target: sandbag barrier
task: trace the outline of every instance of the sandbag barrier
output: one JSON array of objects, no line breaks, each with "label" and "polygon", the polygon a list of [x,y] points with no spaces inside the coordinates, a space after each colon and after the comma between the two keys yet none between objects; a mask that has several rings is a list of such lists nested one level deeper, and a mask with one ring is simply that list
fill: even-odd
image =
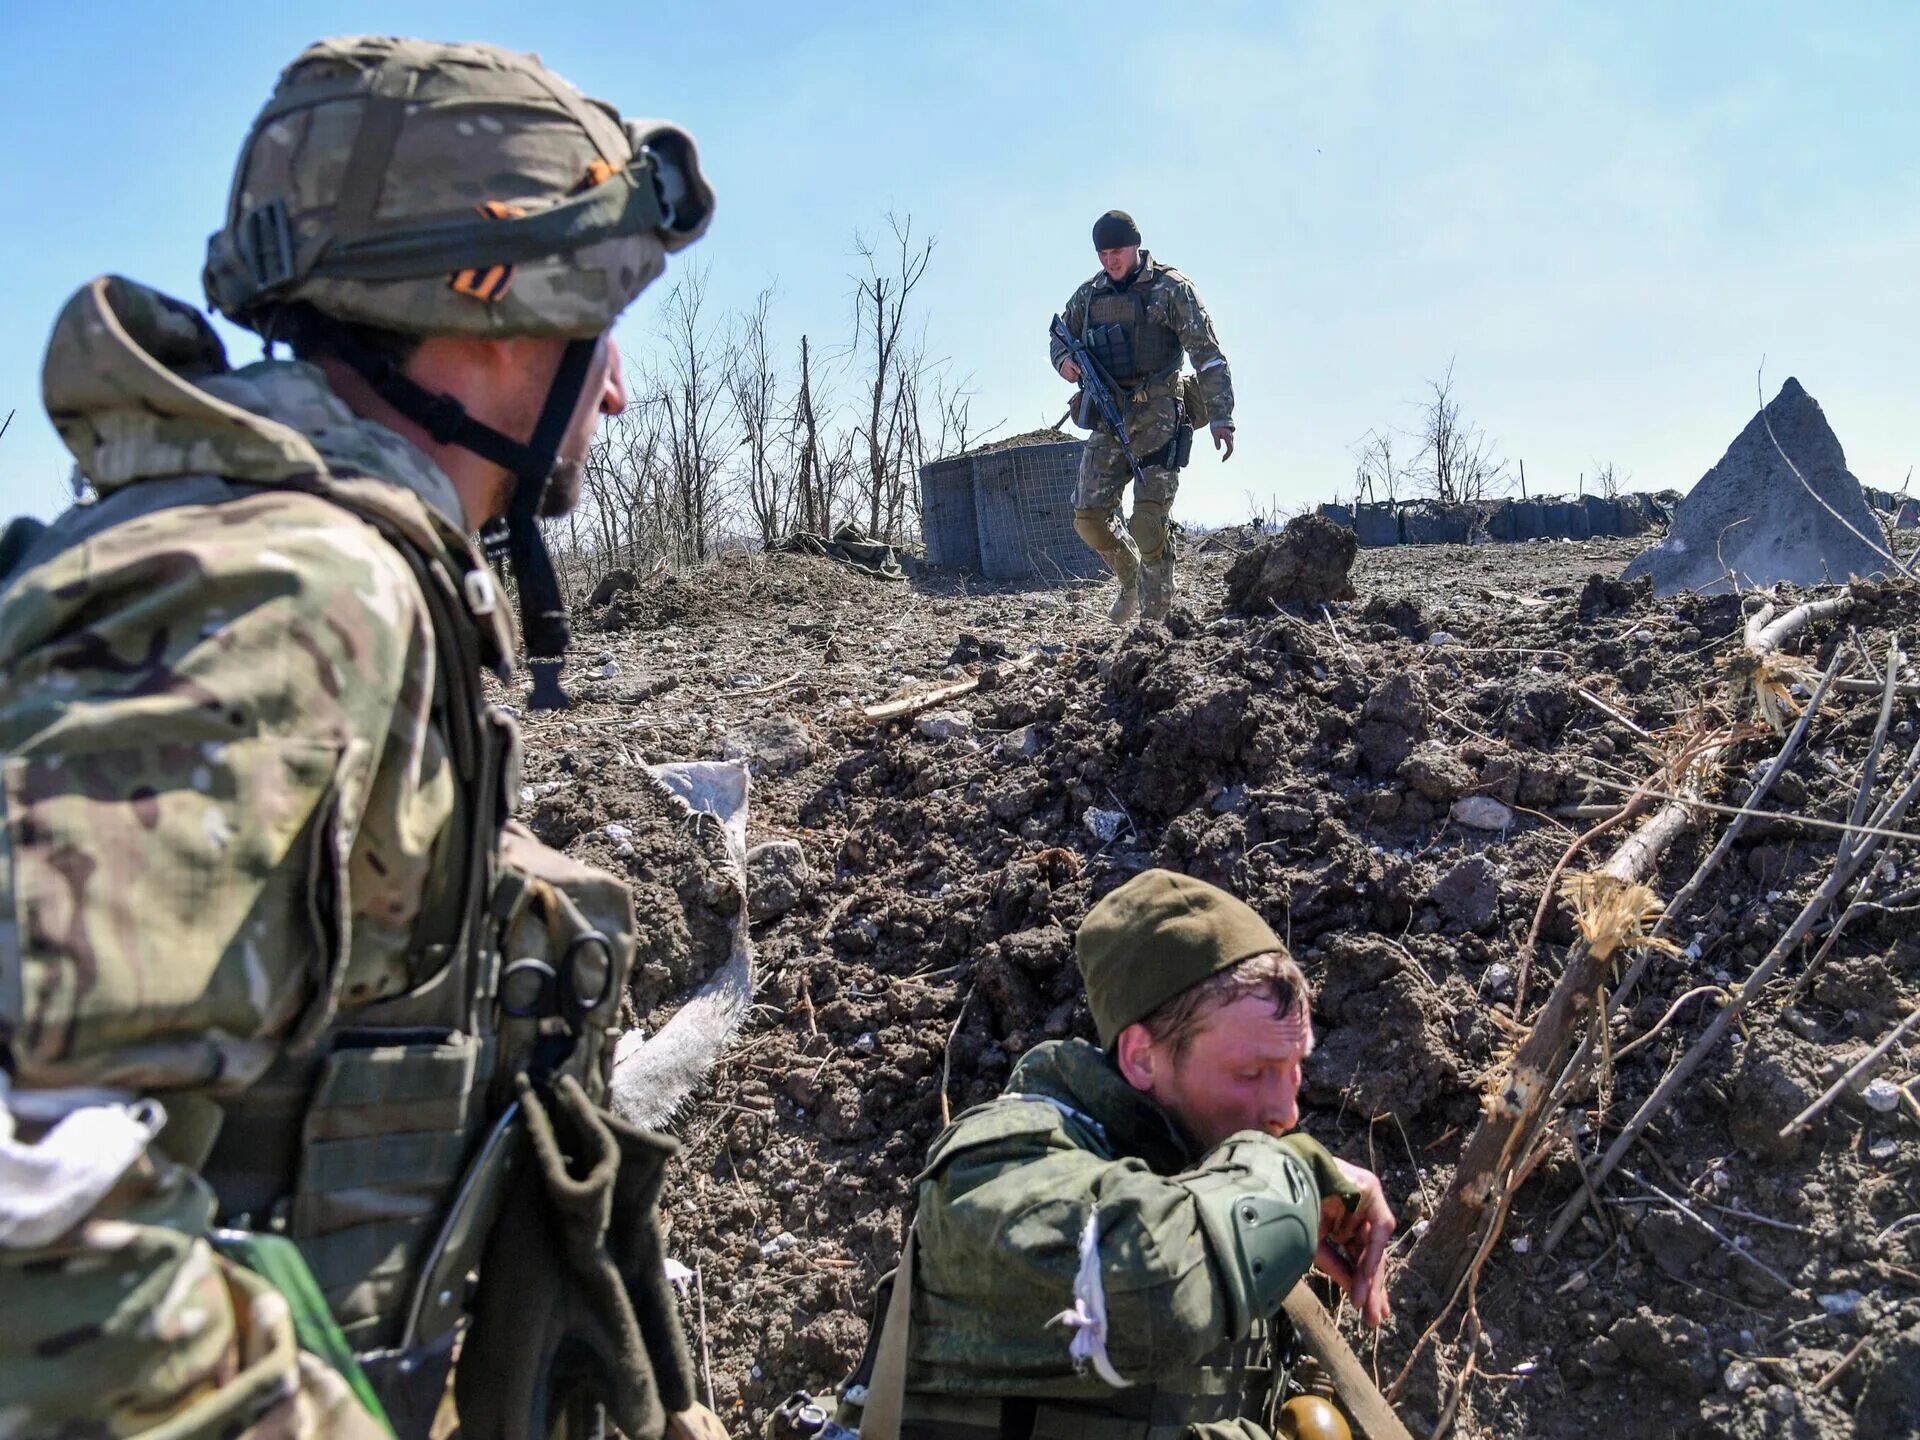
[{"label": "sandbag barrier", "polygon": [[1321,504],[1318,514],[1356,532],[1362,547],[1374,548],[1407,544],[1455,544],[1636,536],[1670,520],[1678,494],[1663,492],[1656,494],[1637,493],[1618,496],[1540,497],[1445,505],[1430,501],[1385,502],[1355,506]]}]

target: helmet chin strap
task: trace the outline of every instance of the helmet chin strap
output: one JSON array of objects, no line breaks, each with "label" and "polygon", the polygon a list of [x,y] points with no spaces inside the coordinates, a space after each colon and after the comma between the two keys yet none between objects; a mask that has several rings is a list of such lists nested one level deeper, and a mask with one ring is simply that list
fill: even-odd
[{"label": "helmet chin strap", "polygon": [[488,522],[481,535],[491,560],[507,559],[517,586],[522,630],[533,678],[529,707],[536,710],[567,708],[570,702],[559,681],[570,638],[568,621],[556,574],[538,522],[539,508],[592,367],[598,339],[575,339],[568,342],[529,441],[521,442],[472,417],[455,397],[421,386],[386,357],[369,350],[345,330],[319,319],[327,348],[358,373],[379,396],[400,413],[420,425],[439,444],[457,446],[507,469],[516,478],[506,515]]}]

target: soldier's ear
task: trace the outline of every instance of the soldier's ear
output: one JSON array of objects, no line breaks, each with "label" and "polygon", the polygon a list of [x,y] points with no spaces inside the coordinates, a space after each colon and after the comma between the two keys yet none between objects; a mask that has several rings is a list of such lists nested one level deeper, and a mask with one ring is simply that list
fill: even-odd
[{"label": "soldier's ear", "polygon": [[1125,1027],[1116,1039],[1115,1061],[1123,1077],[1135,1088],[1142,1091],[1151,1090],[1158,1072],[1163,1066],[1164,1058],[1144,1023],[1137,1022]]}]

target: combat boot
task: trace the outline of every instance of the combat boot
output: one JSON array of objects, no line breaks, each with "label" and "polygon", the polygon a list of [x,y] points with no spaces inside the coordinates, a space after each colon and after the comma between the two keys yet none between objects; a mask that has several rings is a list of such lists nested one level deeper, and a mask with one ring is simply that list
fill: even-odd
[{"label": "combat boot", "polygon": [[1154,562],[1141,562],[1139,566],[1139,582],[1140,602],[1143,618],[1149,621],[1164,620],[1170,608],[1175,590],[1173,557],[1169,554]]},{"label": "combat boot", "polygon": [[1124,545],[1107,558],[1118,580],[1117,593],[1108,613],[1109,620],[1116,625],[1127,626],[1134,621],[1140,610],[1141,566],[1136,553],[1131,546]]}]

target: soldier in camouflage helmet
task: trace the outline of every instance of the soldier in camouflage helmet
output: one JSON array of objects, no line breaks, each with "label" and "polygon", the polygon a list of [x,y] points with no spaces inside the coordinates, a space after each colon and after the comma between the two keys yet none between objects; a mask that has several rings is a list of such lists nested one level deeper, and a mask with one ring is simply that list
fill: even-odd
[{"label": "soldier in camouflage helmet", "polygon": [[[1115,534],[1113,518],[1132,473],[1122,447],[1105,421],[1096,417],[1083,454],[1075,498],[1075,530],[1117,576],[1120,586],[1109,617],[1125,625],[1143,610],[1148,619],[1164,618],[1174,593],[1174,567],[1167,522],[1195,427],[1205,422],[1224,461],[1234,453],[1233,394],[1230,371],[1207,312],[1189,279],[1142,248],[1142,236],[1130,215],[1114,209],[1101,217],[1092,230],[1101,271],[1076,289],[1062,314],[1114,382],[1132,448],[1145,478],[1136,484],[1128,534]],[[1051,362],[1064,378],[1077,384],[1082,377],[1058,336],[1051,338]],[[1181,377],[1183,351],[1194,367],[1194,375]]]},{"label": "soldier in camouflage helmet", "polygon": [[214,307],[296,353],[235,369],[195,308],[114,276],[84,285],[57,320],[44,365],[45,405],[95,494],[26,544],[9,536],[0,644],[0,1418],[8,1436],[425,1435],[443,1399],[457,1339],[466,1337],[454,1386],[466,1434],[569,1433],[608,1417],[633,1436],[719,1427],[693,1404],[687,1355],[661,1272],[656,1199],[670,1143],[603,1112],[609,1042],[634,949],[632,896],[621,882],[545,849],[506,816],[517,790],[514,722],[481,695],[483,666],[506,673],[517,637],[474,531],[492,532],[514,564],[529,648],[550,693],[566,629],[535,520],[569,507],[598,417],[624,404],[614,319],[706,225],[713,205],[690,139],[671,125],[625,122],[529,57],[490,47],[357,37],[316,43],[290,64],[247,138],[204,280]]},{"label": "soldier in camouflage helmet", "polygon": [[1315,1263],[1351,1294],[1366,1324],[1377,1327],[1389,1312],[1381,1263],[1395,1223],[1377,1178],[1295,1131],[1302,1066],[1313,1047],[1305,981],[1284,945],[1254,910],[1216,887],[1175,872],[1147,870],[1098,902],[1075,941],[1098,1041],[1046,1041],[1017,1060],[1002,1096],[960,1115],[934,1143],[919,1183],[917,1216],[877,1340],[855,1381],[865,1384],[863,1440],[986,1440],[1006,1434],[1168,1440],[1269,1425],[1285,1353],[1274,1321],[1288,1292]]}]

